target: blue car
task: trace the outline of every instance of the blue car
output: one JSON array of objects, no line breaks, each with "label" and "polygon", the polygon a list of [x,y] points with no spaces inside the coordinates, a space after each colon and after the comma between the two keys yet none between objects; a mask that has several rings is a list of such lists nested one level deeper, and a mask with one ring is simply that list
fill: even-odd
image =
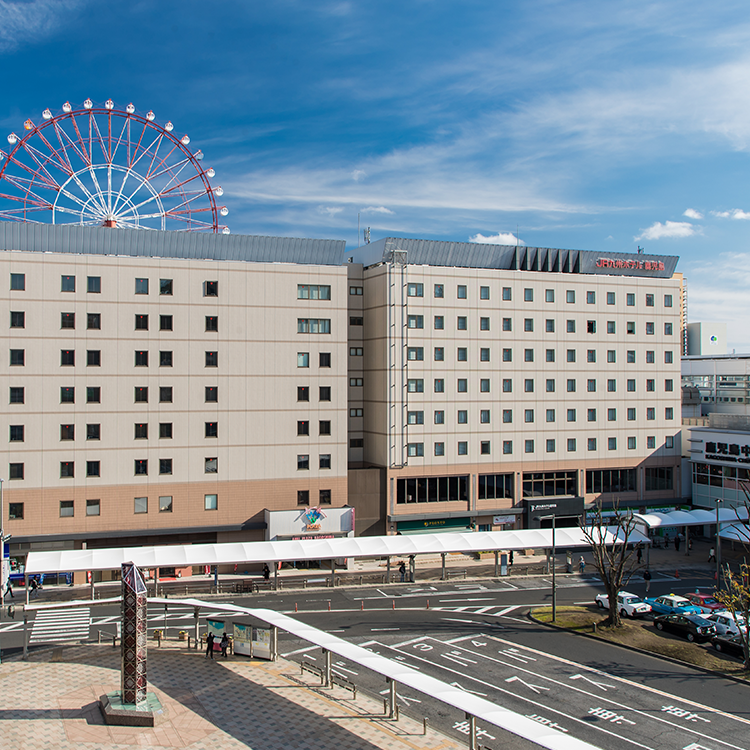
[{"label": "blue car", "polygon": [[684,597],[678,595],[670,594],[657,597],[645,598],[644,601],[651,605],[653,613],[658,615],[665,614],[671,615],[672,614],[688,615],[695,614],[700,615],[702,612],[702,608],[692,603]]}]

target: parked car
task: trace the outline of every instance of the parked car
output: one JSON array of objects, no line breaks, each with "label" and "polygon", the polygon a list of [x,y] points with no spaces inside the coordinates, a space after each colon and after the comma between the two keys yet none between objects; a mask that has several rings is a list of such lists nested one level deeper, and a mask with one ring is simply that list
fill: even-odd
[{"label": "parked car", "polygon": [[716,633],[716,628],[712,623],[700,615],[690,614],[685,615],[681,614],[670,614],[666,615],[658,615],[654,621],[654,626],[661,631],[667,631],[675,633],[684,637],[691,642],[702,642],[710,640]]},{"label": "parked car", "polygon": [[652,609],[655,614],[702,614],[702,609],[682,596],[671,594],[648,598],[643,601],[651,605]]},{"label": "parked car", "polygon": [[734,635],[718,634],[711,639],[712,646],[718,651],[732,655],[744,659],[743,643],[739,636]]},{"label": "parked car", "polygon": [[[617,607],[622,617],[631,617],[633,618],[646,615],[652,611],[651,606],[643,601],[636,595],[623,591],[617,593]],[[609,609],[609,599],[606,593],[602,594],[598,594],[595,599],[597,606],[602,609]]]},{"label": "parked car", "polygon": [[695,605],[701,607],[702,611],[709,614],[715,611],[723,611],[726,607],[716,600],[712,594],[703,592],[696,591],[695,593],[687,593],[683,596]]},{"label": "parked car", "polygon": [[714,625],[718,634],[723,635],[727,634],[732,635],[740,635],[740,630],[747,631],[747,625],[744,619],[741,615],[735,615],[728,611],[722,611],[720,612],[715,612],[707,616],[707,617]]}]

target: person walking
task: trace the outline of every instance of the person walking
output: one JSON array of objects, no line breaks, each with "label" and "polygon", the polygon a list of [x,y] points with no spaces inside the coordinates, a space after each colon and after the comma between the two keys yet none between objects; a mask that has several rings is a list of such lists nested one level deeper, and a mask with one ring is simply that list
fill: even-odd
[{"label": "person walking", "polygon": [[222,636],[220,643],[221,653],[222,657],[226,659],[227,657],[227,651],[229,644],[229,639],[226,631]]},{"label": "person walking", "polygon": [[681,541],[680,536],[679,534],[675,536],[674,543],[675,550],[679,552]]},{"label": "person walking", "polygon": [[215,640],[213,633],[209,633],[206,640],[206,650],[205,659],[210,657],[213,661],[214,640]]},{"label": "person walking", "polygon": [[645,581],[646,588],[645,590],[647,594],[650,590],[651,581],[652,577],[650,572],[647,568],[643,574],[644,581]]},{"label": "person walking", "polygon": [[670,538],[668,532],[664,534],[664,548],[667,549],[669,545],[669,540]]},{"label": "person walking", "polygon": [[405,582],[406,570],[405,562],[403,561],[402,560],[399,566],[399,570],[401,579],[401,582]]},{"label": "person walking", "polygon": [[511,567],[514,563],[514,550],[510,550],[509,553],[509,563]]},{"label": "person walking", "polygon": [[637,563],[640,565],[642,561],[643,549],[642,545],[640,542],[637,546],[636,550],[637,558]]},{"label": "person walking", "polygon": [[264,563],[263,569],[262,573],[265,580],[268,581],[270,577],[270,569],[267,563]]},{"label": "person walking", "polygon": [[580,574],[584,574],[585,570],[586,563],[584,558],[582,555],[579,560],[579,570]]},{"label": "person walking", "polygon": [[716,562],[715,550],[714,547],[710,547],[709,553],[708,562]]}]

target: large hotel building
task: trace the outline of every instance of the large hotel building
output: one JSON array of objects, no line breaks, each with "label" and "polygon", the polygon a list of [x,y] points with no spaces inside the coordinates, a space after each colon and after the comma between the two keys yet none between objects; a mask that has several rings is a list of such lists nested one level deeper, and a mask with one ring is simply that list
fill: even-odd
[{"label": "large hotel building", "polygon": [[519,528],[537,525],[539,513],[555,513],[560,524],[576,524],[587,503],[598,499],[640,507],[674,503],[688,493],[680,485],[681,280],[674,275],[677,258],[387,238],[348,252],[340,241],[0,223],[0,274],[6,329],[6,354],[0,361],[4,378],[4,525],[16,566],[29,550],[232,541],[447,530]]}]

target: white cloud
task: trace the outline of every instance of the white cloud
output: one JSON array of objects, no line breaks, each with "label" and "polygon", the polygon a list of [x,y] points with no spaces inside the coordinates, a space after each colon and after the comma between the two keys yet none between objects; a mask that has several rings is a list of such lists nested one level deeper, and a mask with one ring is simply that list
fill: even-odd
[{"label": "white cloud", "polygon": [[642,233],[634,238],[635,241],[644,239],[649,240],[656,240],[666,238],[682,238],[694,235],[698,231],[695,226],[687,222],[679,222],[667,221],[663,224],[656,221],[653,225],[642,231]]},{"label": "white cloud", "polygon": [[691,208],[689,208],[684,211],[683,215],[688,218],[692,219],[699,220],[703,218],[703,214],[696,210]]},{"label": "white cloud", "polygon": [[393,215],[393,211],[383,206],[371,206],[360,209],[361,213],[373,213]]},{"label": "white cloud", "polygon": [[729,218],[737,220],[746,220],[750,219],[750,213],[740,209],[731,209],[733,210],[720,212],[716,211],[711,211],[711,215],[721,218]]},{"label": "white cloud", "polygon": [[344,210],[343,207],[318,206],[318,213],[331,217],[333,217]]},{"label": "white cloud", "polygon": [[351,172],[352,179],[356,182],[358,182],[363,178],[367,176],[366,172],[362,170],[356,169]]},{"label": "white cloud", "polygon": [[525,243],[517,238],[512,232],[508,232],[504,233],[500,232],[495,235],[486,236],[479,233],[469,238],[469,242],[481,244],[514,245],[524,245]]},{"label": "white cloud", "polygon": [[14,2],[3,0],[0,3],[0,52],[8,52],[16,49],[24,43],[33,42],[38,43],[56,30],[60,26],[70,20],[71,11],[83,3],[79,0],[33,0],[29,2]]}]

